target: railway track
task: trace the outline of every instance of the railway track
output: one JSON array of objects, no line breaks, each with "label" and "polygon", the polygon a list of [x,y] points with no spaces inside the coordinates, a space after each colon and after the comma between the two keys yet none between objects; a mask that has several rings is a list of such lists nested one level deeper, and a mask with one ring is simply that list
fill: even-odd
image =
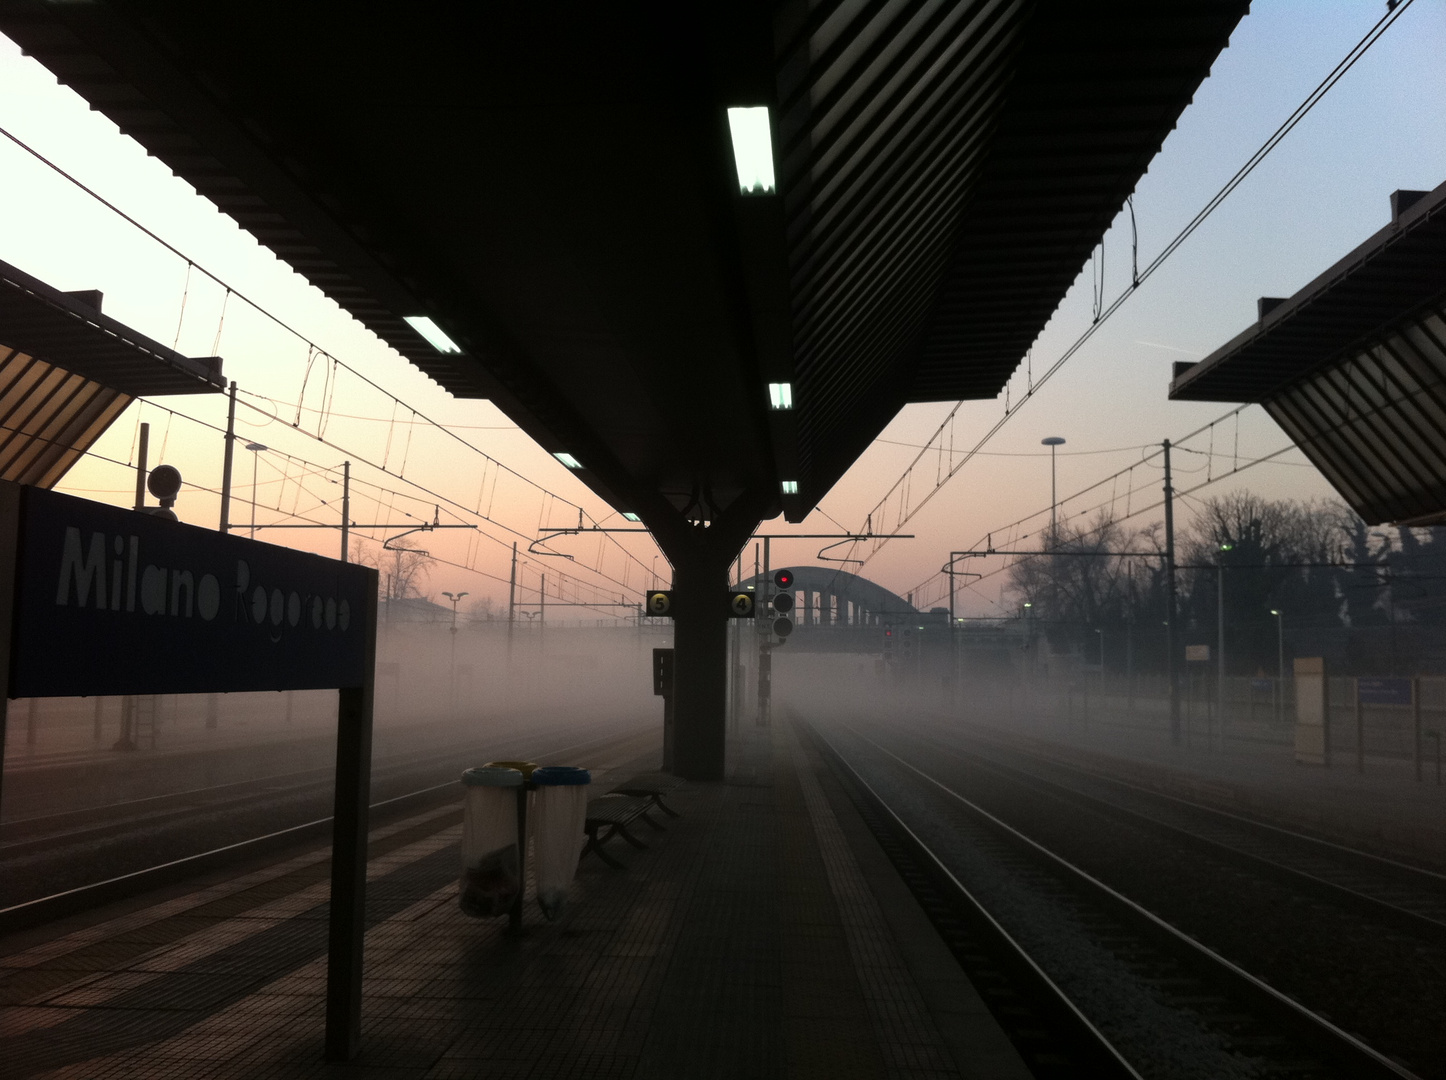
[{"label": "railway track", "polygon": [[972,732],[969,739],[979,747],[973,750],[920,734],[927,743],[1053,797],[1156,833],[1168,839],[1303,888],[1405,931],[1446,946],[1446,875],[1118,780]]},{"label": "railway track", "polygon": [[[326,839],[330,834],[331,770],[307,769],[238,783],[21,822],[32,834],[0,845],[0,934],[31,926],[256,857]],[[455,800],[460,768],[479,762],[475,738],[464,744],[394,757],[380,764],[373,777],[370,809],[373,826]],[[543,759],[600,752],[611,746],[656,736],[652,729],[603,723],[512,737],[491,748],[488,757],[503,757],[523,751]]]},{"label": "railway track", "polygon": [[[941,746],[926,746],[913,754],[929,764],[922,768],[856,730],[813,731],[866,819],[911,886],[923,878],[922,904],[1037,1075],[1116,1075],[1154,1077],[1413,1077],[1411,1070],[1204,944],[1156,913],[1016,828],[959,790]],[[1080,1021],[1060,1026],[1053,1049],[1030,1045],[1049,1024],[1072,1015]],[[979,973],[970,969],[970,954],[990,960]]]}]

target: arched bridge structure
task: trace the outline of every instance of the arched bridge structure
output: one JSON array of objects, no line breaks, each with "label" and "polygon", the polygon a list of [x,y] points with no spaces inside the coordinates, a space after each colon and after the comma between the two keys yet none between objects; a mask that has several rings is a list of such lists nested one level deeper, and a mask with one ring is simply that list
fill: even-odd
[{"label": "arched bridge structure", "polygon": [[[834,567],[818,566],[790,567],[795,579],[792,590],[795,595],[794,622],[800,627],[839,625],[883,625],[906,620],[920,613],[911,603],[870,580]],[[770,572],[741,580],[738,587],[751,588],[761,595],[774,592]]]}]

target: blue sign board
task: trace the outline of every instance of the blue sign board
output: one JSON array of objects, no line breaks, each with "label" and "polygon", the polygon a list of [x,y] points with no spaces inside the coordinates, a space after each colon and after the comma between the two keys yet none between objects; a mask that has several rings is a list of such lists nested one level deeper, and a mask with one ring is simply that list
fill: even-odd
[{"label": "blue sign board", "polygon": [[219,692],[354,687],[364,683],[368,603],[377,593],[375,570],[32,487],[20,489],[10,697]]},{"label": "blue sign board", "polygon": [[1357,680],[1358,701],[1362,705],[1393,706],[1410,706],[1412,702],[1412,680],[1408,678],[1378,678],[1361,678]]}]

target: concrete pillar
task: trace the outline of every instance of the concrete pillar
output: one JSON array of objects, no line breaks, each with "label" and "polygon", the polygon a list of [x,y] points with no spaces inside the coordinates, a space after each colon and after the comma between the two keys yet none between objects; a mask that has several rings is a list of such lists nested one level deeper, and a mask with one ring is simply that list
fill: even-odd
[{"label": "concrete pillar", "polygon": [[747,490],[706,525],[688,521],[670,506],[643,503],[643,518],[673,567],[674,617],[674,739],[673,772],[684,779],[715,782],[724,778],[727,719],[728,612],[727,597],[730,570],[740,550],[761,521],[780,512],[775,486],[770,483]]},{"label": "concrete pillar", "polygon": [[704,556],[674,561],[674,706],[675,710],[674,773],[694,781],[723,779],[726,723],[727,637],[728,624],[723,606],[728,582],[729,558],[718,562]]}]

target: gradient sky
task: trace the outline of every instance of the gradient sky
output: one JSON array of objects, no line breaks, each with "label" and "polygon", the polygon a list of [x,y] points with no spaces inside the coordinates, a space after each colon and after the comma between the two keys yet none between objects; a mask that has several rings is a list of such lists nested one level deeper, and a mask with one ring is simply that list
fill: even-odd
[{"label": "gradient sky", "polygon": [[[540,527],[576,524],[577,510],[543,492],[549,490],[611,526],[626,524],[487,402],[453,400],[223,216],[4,38],[0,38],[0,125],[304,335],[298,336],[241,303],[222,289],[8,140],[0,139],[0,258],[61,289],[102,289],[106,313],[189,355],[220,355],[252,406],[238,411],[238,435],[271,448],[256,456],[258,521],[339,520],[339,473],[325,471],[347,457],[355,461],[353,519],[395,525],[368,533],[379,539],[431,518],[439,497],[488,514],[491,538],[468,530],[424,534],[420,544],[452,564],[434,567],[427,591],[461,590],[505,604],[510,545],[521,533],[523,550]],[[1257,296],[1288,296],[1387,222],[1390,191],[1433,188],[1446,179],[1446,0],[1418,1],[1181,249],[905,528],[919,537],[891,542],[860,571],[902,594],[930,579],[952,549],[972,548],[988,534],[1010,542],[1048,522],[1051,475],[1042,436],[1062,436],[1057,477],[1064,517],[1114,499],[1118,514],[1159,499],[1160,470],[1150,463],[1076,501],[1065,497],[1137,461],[1147,445],[1180,437],[1228,412],[1228,406],[1167,402],[1171,362],[1202,357],[1253,322]],[[1152,259],[1385,12],[1384,0],[1257,0],[1136,190],[1140,266]],[[768,532],[858,529],[950,409],[939,404],[907,407],[801,527],[769,522]],[[524,601],[534,603],[539,574],[549,574],[549,604],[566,578],[569,598],[633,600],[667,564],[646,537],[558,539],[575,560],[524,558]],[[122,464],[131,461],[137,422],[151,423],[151,464],[168,460],[201,489],[220,487],[221,438],[215,431],[147,404],[131,407],[95,449]],[[1255,406],[1190,441],[1176,460],[1183,490],[1288,445],[1285,435]],[[1011,404],[1091,324],[1094,269],[1088,264],[1009,386]],[[1296,450],[1202,490],[1199,499],[1242,485],[1269,497],[1324,498],[1334,493]],[[60,489],[109,502],[127,503],[134,484],[124,465],[93,459],[72,471]],[[1106,303],[1130,281],[1130,224],[1123,214],[1103,242]],[[1004,395],[960,408],[953,427],[956,453],[973,445],[1004,412]],[[960,614],[1002,615],[999,574],[961,595]],[[332,530],[276,530],[257,538],[334,553],[338,537]],[[219,500],[207,491],[187,488],[177,508],[184,520],[214,527]],[[159,402],[214,426],[225,424],[222,400],[191,397]],[[341,371],[331,384],[304,337],[379,384],[406,406]],[[249,523],[252,454],[238,453],[233,522]],[[813,563],[820,542],[775,541],[773,563]],[[913,475],[914,502],[950,462],[935,453]],[[410,415],[408,405],[443,423],[520,478]],[[314,438],[324,394],[329,402],[324,445]],[[441,521],[475,520],[443,503]],[[1158,518],[1158,511],[1131,520],[1139,528]],[[937,583],[919,599],[937,602]],[[998,570],[999,558],[970,568]]]}]

